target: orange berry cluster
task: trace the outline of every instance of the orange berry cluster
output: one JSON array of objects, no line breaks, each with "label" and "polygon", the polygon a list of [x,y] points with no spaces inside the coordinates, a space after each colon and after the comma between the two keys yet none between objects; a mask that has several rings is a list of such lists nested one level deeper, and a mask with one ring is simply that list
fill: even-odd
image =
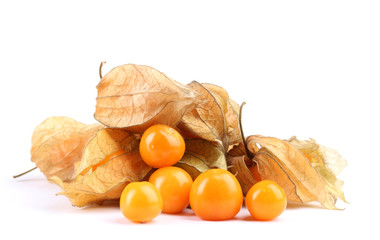
[{"label": "orange berry cluster", "polygon": [[[231,219],[238,214],[243,203],[243,195],[241,187],[236,177],[227,170],[219,169],[210,169],[200,174],[194,181],[188,173],[180,168],[172,166],[181,159],[185,151],[185,143],[181,135],[174,129],[165,125],[153,125],[143,133],[140,143],[140,154],[145,163],[152,167],[158,169],[153,172],[148,181],[129,183],[122,193],[120,200],[120,207],[124,216],[132,222],[148,222],[158,216],[161,212],[173,214],[182,212],[189,204],[196,215],[204,220],[218,221]],[[248,192],[245,199],[245,204],[251,215],[258,220],[271,220],[279,216],[285,210],[287,203],[286,196],[282,188],[275,182],[268,180],[264,180],[255,184]]]}]

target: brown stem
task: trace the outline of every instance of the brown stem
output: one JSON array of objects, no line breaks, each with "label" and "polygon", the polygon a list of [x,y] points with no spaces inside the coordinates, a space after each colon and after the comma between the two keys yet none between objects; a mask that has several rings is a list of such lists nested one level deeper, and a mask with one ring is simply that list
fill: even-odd
[{"label": "brown stem", "polygon": [[33,168],[20,174],[13,176],[13,178],[17,178],[26,174],[38,168],[37,167],[37,166]]},{"label": "brown stem", "polygon": [[106,62],[107,61],[103,61],[100,63],[99,72],[100,79],[104,78],[103,77],[102,72],[102,68],[103,66]]},{"label": "brown stem", "polygon": [[240,107],[239,112],[239,125],[242,138],[243,145],[244,145],[247,156],[251,159],[253,158],[253,155],[252,154],[248,149],[247,143],[245,138],[242,126],[242,112],[243,106],[247,103],[243,102]]}]

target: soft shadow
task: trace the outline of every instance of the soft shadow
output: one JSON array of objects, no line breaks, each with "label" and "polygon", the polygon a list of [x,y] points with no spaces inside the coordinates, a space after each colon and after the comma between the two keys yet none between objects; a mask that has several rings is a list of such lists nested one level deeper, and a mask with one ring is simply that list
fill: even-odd
[{"label": "soft shadow", "polygon": [[201,219],[197,216],[195,214],[191,209],[187,208],[188,209],[184,209],[182,212],[178,213],[171,214],[169,213],[162,213],[162,215],[164,215],[170,218],[171,220],[171,217],[175,217],[180,216],[187,221],[197,221]]},{"label": "soft shadow", "polygon": [[188,215],[186,216],[186,220],[190,221],[207,222],[218,222],[235,221],[239,221],[242,219],[238,217],[236,217],[236,216],[230,219],[220,220],[205,220],[201,218],[194,214],[190,215]]},{"label": "soft shadow", "polygon": [[248,215],[239,219],[242,221],[259,221],[255,219],[251,216],[251,215]]},{"label": "soft shadow", "polygon": [[104,202],[100,204],[93,204],[86,206],[82,208],[80,208],[80,210],[87,211],[91,211],[95,209],[119,209],[119,201],[117,200],[109,200]]},{"label": "soft shadow", "polygon": [[185,221],[189,221],[206,222],[214,222],[233,221],[237,221],[242,220],[237,216],[233,217],[232,219],[220,220],[204,220],[202,219],[194,213],[192,209],[188,208],[182,211],[183,212],[173,214],[163,213],[162,214],[167,216],[169,217],[173,216],[174,217],[181,216]]},{"label": "soft shadow", "polygon": [[288,202],[287,204],[287,208],[286,208],[287,210],[300,209],[304,208],[319,209],[325,209],[320,205],[319,205],[316,203],[303,203],[305,204],[293,202]]},{"label": "soft shadow", "polygon": [[16,182],[45,182],[47,181],[46,178],[25,178],[20,177],[16,178],[14,178],[12,179]]},{"label": "soft shadow", "polygon": [[165,213],[170,216],[171,215],[184,216],[188,217],[189,216],[196,216],[194,212],[190,209],[187,209],[183,210],[183,211],[179,213],[171,214]]},{"label": "soft shadow", "polygon": [[281,219],[279,218],[277,218],[269,220],[258,220],[251,216],[252,215],[248,215],[244,217],[239,219],[239,220],[243,221],[252,222],[264,222],[262,223],[269,222],[281,222]]},{"label": "soft shadow", "polygon": [[108,222],[115,224],[128,226],[136,226],[138,227],[144,225],[159,225],[160,223],[159,219],[156,218],[148,222],[133,222],[127,219],[120,214],[120,217],[114,218],[110,218],[109,217]]}]

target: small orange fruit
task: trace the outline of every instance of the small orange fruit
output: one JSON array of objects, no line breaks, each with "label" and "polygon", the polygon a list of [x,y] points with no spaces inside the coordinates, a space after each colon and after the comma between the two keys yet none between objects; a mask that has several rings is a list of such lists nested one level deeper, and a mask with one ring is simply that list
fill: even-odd
[{"label": "small orange fruit", "polygon": [[276,182],[269,180],[264,180],[257,183],[251,187],[246,196],[245,200],[245,204],[250,213],[255,219],[264,221],[271,220],[277,217],[282,214],[285,209],[287,205],[287,199],[284,191]]},{"label": "small orange fruit", "polygon": [[226,170],[220,169],[211,169],[202,173],[195,179],[190,192],[190,205],[196,215],[205,220],[225,220],[233,218],[240,210],[243,202],[243,195],[241,187],[236,177]]},{"label": "small orange fruit", "polygon": [[123,191],[120,200],[120,208],[124,216],[128,219],[133,222],[149,222],[160,214],[162,210],[163,206],[163,202],[159,192],[156,187],[152,184],[144,181],[145,182],[133,182],[128,184]]},{"label": "small orange fruit", "polygon": [[163,201],[163,213],[178,213],[184,210],[188,206],[189,202],[189,197],[190,191],[193,181],[190,175],[186,171],[182,169],[177,167],[169,166],[157,170],[149,177],[149,182],[156,186],[162,197]]},{"label": "small orange fruit", "polygon": [[185,151],[185,143],[183,138],[178,131],[168,125],[157,124],[150,127],[144,132],[140,141],[140,154],[144,162],[148,165],[154,168],[159,168],[173,165],[179,161],[182,157]]}]

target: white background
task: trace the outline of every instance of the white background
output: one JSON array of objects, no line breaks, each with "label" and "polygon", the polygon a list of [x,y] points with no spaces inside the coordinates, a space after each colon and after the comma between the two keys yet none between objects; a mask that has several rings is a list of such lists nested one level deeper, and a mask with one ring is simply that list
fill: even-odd
[{"label": "white background", "polygon": [[[0,67],[1,155],[0,216],[3,221],[0,233],[1,239],[37,238],[41,239],[82,238],[137,239],[142,237],[184,239],[224,237],[251,239],[327,239],[352,237],[379,238],[378,222],[379,214],[379,128],[380,34],[380,1],[323,1],[121,1],[0,1]],[[29,154],[31,134],[36,126],[49,116],[68,116],[86,123],[93,123],[98,75],[98,67],[101,61],[108,61],[102,71],[106,72],[118,65],[129,63],[149,65],[185,84],[193,80],[217,84],[228,90],[230,97],[239,103],[247,102],[242,116],[246,135],[259,134],[281,138],[288,138],[294,135],[304,139],[313,138],[319,143],[338,150],[348,162],[348,166],[340,176],[345,182],[344,191],[350,204],[337,203],[346,210],[332,211],[321,209],[318,204],[302,207],[291,205],[277,220],[270,222],[250,221],[247,209],[243,209],[235,220],[220,222],[201,221],[189,211],[180,216],[162,215],[149,224],[135,225],[123,218],[117,206],[109,204],[101,207],[73,208],[65,197],[54,195],[60,191],[57,186],[50,184],[38,170],[15,180],[11,176],[33,167]]]}]

